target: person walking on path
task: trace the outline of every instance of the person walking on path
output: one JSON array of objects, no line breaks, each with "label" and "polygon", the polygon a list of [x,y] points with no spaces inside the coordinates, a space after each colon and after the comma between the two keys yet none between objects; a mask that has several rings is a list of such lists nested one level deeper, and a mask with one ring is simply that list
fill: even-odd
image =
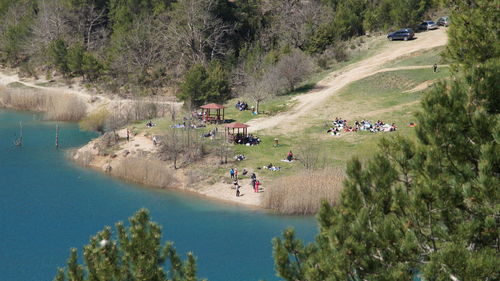
[{"label": "person walking on path", "polygon": [[238,179],[238,170],[236,169],[234,169],[234,176],[237,181]]},{"label": "person walking on path", "polygon": [[234,177],[235,173],[235,171],[232,167],[229,172],[230,174],[231,179],[232,179],[236,178]]},{"label": "person walking on path", "polygon": [[436,73],[437,71],[437,69],[438,67],[436,63],[433,65],[433,72]]},{"label": "person walking on path", "polygon": [[238,184],[236,187],[236,197],[239,197],[240,195],[240,187]]},{"label": "person walking on path", "polygon": [[128,128],[126,130],[126,135],[127,143],[129,141],[130,137],[130,132]]}]

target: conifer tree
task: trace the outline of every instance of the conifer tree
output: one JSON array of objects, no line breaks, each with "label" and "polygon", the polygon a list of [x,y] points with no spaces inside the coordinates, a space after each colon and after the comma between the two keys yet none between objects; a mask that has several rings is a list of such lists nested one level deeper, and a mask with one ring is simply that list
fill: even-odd
[{"label": "conifer tree", "polygon": [[[116,223],[117,238],[114,240],[110,226],[106,227],[90,239],[90,243],[84,247],[83,253],[84,265],[78,264],[77,249],[71,249],[67,267],[59,269],[53,281],[89,281],[94,280],[119,281],[123,280],[146,281],[193,281],[198,280],[196,276],[196,261],[193,253],[187,253],[187,261],[182,261],[175,249],[172,242],[167,242],[165,246],[161,246],[161,227],[155,223],[150,221],[149,211],[142,209],[129,219],[130,226],[126,227],[122,222]],[[166,272],[164,266],[168,262],[171,268]]]},{"label": "conifer tree", "polygon": [[[455,71],[453,81],[438,83],[422,100],[422,110],[417,116],[418,123],[416,139],[399,137],[381,142],[379,153],[365,163],[355,159],[348,164],[345,186],[340,203],[334,207],[324,203],[318,217],[320,232],[314,243],[304,247],[288,247],[283,245],[302,245],[288,229],[282,238],[274,239],[274,251],[276,270],[279,276],[287,280],[410,280],[419,273],[427,280],[499,280],[500,246],[499,225],[500,147],[499,86],[498,79],[500,70],[498,30],[500,26],[498,2],[477,0],[473,1],[453,1],[452,19],[458,19],[450,26],[448,52]],[[486,36],[481,31],[491,35],[481,41]],[[471,29],[468,24],[478,27]]]}]

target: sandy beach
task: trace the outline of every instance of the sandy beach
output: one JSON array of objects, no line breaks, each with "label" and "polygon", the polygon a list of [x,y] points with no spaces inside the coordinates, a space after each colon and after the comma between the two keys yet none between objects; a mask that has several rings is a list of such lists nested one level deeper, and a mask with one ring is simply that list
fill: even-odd
[{"label": "sandy beach", "polygon": [[[148,136],[146,131],[133,136],[129,135],[129,141],[126,140],[127,133],[126,128],[117,132],[120,139],[116,149],[110,155],[100,155],[96,144],[100,139],[95,139],[90,142],[76,151],[73,157],[75,161],[79,163],[86,162],[84,165],[96,170],[116,176],[116,169],[120,168],[122,164],[132,157],[147,157],[156,153],[159,147],[153,144],[152,136]],[[236,198],[236,193],[228,173],[224,179],[209,185],[203,181],[196,183],[189,183],[186,173],[188,169],[173,169],[170,163],[165,162],[164,166],[165,172],[172,172],[177,183],[173,188],[191,192],[214,199],[239,204],[256,207],[260,206],[262,196],[263,192],[255,193],[248,178],[239,180],[240,187],[240,196]]]}]

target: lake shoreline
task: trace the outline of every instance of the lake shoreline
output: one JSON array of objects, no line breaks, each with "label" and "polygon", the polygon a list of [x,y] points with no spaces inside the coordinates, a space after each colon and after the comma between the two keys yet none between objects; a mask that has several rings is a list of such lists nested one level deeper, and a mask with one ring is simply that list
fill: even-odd
[{"label": "lake shoreline", "polygon": [[[208,183],[203,175],[194,181],[189,178],[190,167],[174,169],[168,162],[157,159],[158,147],[153,144],[152,136],[145,133],[129,136],[129,142],[126,137],[127,128],[116,132],[118,139],[111,149],[102,147],[102,141],[107,136],[102,136],[91,141],[87,144],[72,153],[71,160],[82,166],[101,172],[113,177],[126,180],[157,189],[173,189],[187,192],[191,194],[227,203],[240,205],[252,208],[265,209],[261,207],[262,192],[254,193],[251,186],[249,178],[245,177],[239,181],[241,196],[236,198],[236,190],[232,188],[232,183],[229,178],[220,178],[214,183]],[[213,165],[209,159],[205,159],[203,165]]]},{"label": "lake shoreline", "polygon": [[[141,184],[152,188],[163,189],[173,189],[187,192],[195,196],[199,196],[226,203],[264,210],[261,206],[262,193],[254,193],[250,184],[250,180],[246,178],[240,181],[242,196],[236,198],[236,191],[232,188],[232,183],[229,178],[220,178],[213,182],[207,182],[207,176],[199,178],[195,183],[189,177],[190,167],[178,169],[173,169],[167,161],[156,160],[157,147],[153,145],[152,136],[145,133],[132,136],[126,141],[126,129],[117,131],[118,141],[113,148],[108,148],[109,152],[102,152],[97,148],[97,144],[102,141],[102,136],[73,151],[72,160],[81,166],[102,172],[112,177]],[[46,112],[46,108],[31,100],[38,97],[49,99],[71,95],[84,104],[86,113],[91,113],[103,108],[110,110],[115,110],[114,105],[129,102],[130,100],[113,96],[98,95],[90,92],[79,85],[73,86],[55,86],[45,87],[40,83],[49,83],[45,80],[22,79],[11,70],[0,68],[0,108],[25,111]],[[130,166],[131,158],[135,164],[154,166],[157,174],[152,174],[147,168],[139,169]],[[32,93],[16,105],[11,98],[26,92]],[[171,104],[176,107],[182,106],[177,102],[161,102]],[[211,166],[216,163],[203,163]]]}]

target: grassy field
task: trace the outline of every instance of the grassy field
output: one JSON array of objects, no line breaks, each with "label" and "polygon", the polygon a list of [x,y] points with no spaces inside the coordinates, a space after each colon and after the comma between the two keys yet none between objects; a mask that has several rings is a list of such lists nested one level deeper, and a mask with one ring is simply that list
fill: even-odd
[{"label": "grassy field", "polygon": [[384,68],[388,68],[406,66],[416,66],[433,65],[434,63],[441,64],[447,64],[446,59],[441,55],[445,52],[445,48],[446,47],[442,46],[426,50],[412,53],[390,62],[384,65]]},{"label": "grassy field", "polygon": [[[406,127],[411,122],[415,122],[414,114],[419,108],[419,101],[423,95],[423,91],[404,93],[422,83],[447,78],[450,74],[448,68],[442,68],[440,72],[434,73],[427,69],[405,70],[379,73],[348,85],[340,94],[335,96],[325,105],[323,119],[317,119],[312,123],[317,124],[310,126],[301,132],[290,135],[261,136],[262,144],[258,146],[235,146],[234,149],[237,154],[241,153],[247,155],[247,160],[234,163],[239,168],[255,169],[271,163],[282,168],[278,173],[266,170],[258,170],[263,176],[270,177],[292,174],[304,168],[301,162],[286,163],[279,160],[286,158],[287,151],[291,150],[300,158],[301,152],[308,151],[317,154],[319,165],[344,167],[346,162],[354,156],[363,159],[373,155],[381,138],[399,135],[411,136],[414,132],[414,128]],[[382,132],[378,133],[362,132],[343,133],[340,137],[332,136],[326,133],[332,121],[336,116],[346,119],[351,125],[356,120],[366,119],[373,122],[380,120],[390,124],[395,122],[398,127],[398,132]],[[280,146],[275,147],[273,141],[275,137],[279,139]]]}]

